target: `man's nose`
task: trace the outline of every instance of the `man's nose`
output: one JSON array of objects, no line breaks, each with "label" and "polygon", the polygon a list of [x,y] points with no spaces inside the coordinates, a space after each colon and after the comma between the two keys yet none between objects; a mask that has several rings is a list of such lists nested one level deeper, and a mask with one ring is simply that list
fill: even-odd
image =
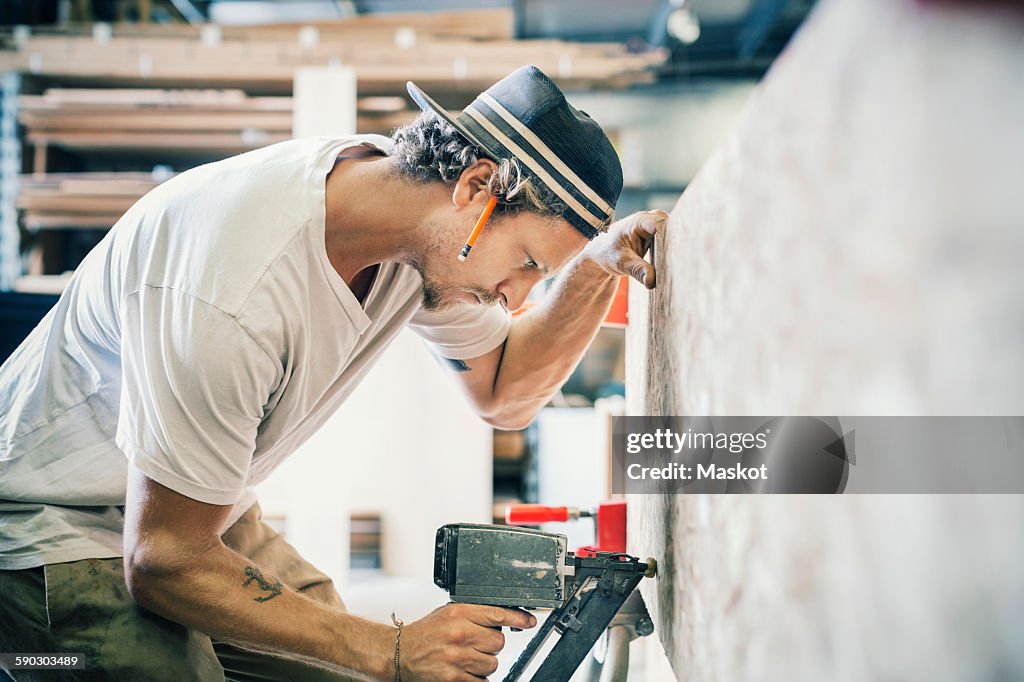
[{"label": "man's nose", "polygon": [[522,307],[535,283],[535,281],[523,279],[516,281],[507,280],[498,286],[498,292],[504,300],[507,310],[513,312]]}]

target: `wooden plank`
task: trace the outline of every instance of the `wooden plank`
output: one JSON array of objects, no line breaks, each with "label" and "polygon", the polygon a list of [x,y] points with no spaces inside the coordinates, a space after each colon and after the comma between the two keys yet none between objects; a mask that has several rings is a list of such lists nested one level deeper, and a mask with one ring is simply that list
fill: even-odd
[{"label": "wooden plank", "polygon": [[[66,128],[89,129],[151,130],[238,130],[248,128],[287,129],[291,121],[291,112],[214,112],[160,109],[110,110],[106,112],[69,109],[42,111],[28,109],[20,112],[19,119],[25,126],[40,130]],[[103,126],[103,121],[110,121],[107,125]]]},{"label": "wooden plank", "polygon": [[[627,389],[630,414],[700,415],[1020,414],[1024,401],[1024,331],[1019,314],[1024,278],[1019,262],[1024,249],[1024,194],[1020,190],[1020,161],[1024,156],[1024,90],[1019,17],[991,6],[884,0],[823,0],[769,73],[739,126],[721,143],[682,196],[656,246],[657,290],[631,289]],[[1020,496],[775,496],[635,495],[629,497],[629,551],[659,558],[659,577],[641,587],[678,680],[972,680],[998,676],[1024,680],[1024,601],[1019,568],[1024,561],[1024,499]]]},{"label": "wooden plank", "polygon": [[108,84],[145,82],[156,85],[175,83],[251,87],[286,88],[297,65],[322,65],[335,60],[358,69],[362,94],[402,93],[406,80],[443,82],[447,89],[473,91],[489,85],[523,63],[533,63],[564,85],[598,87],[606,81],[640,82],[652,79],[650,68],[664,60],[665,53],[631,54],[618,44],[578,44],[555,41],[419,41],[413,49],[403,50],[381,43],[323,42],[313,48],[304,49],[291,42],[229,40],[215,46],[197,45],[194,41],[177,39],[118,39],[102,45],[84,37],[33,37],[23,43],[20,50],[6,59],[11,68],[53,78],[106,78]]},{"label": "wooden plank", "polygon": [[71,273],[56,275],[45,275],[41,274],[31,275],[26,275],[17,279],[14,284],[14,291],[25,293],[54,294],[61,294],[71,278]]},{"label": "wooden plank", "polygon": [[34,144],[33,159],[33,170],[38,176],[47,172],[48,144],[44,141],[37,141],[31,144]]},{"label": "wooden plank", "polygon": [[409,107],[407,98],[391,96],[392,97],[364,97],[359,99],[357,103],[358,112],[369,113],[385,114],[396,113],[407,110]]},{"label": "wooden plank", "polygon": [[[293,107],[293,97],[267,97],[217,98],[191,97],[193,93],[202,93],[207,91],[152,89],[142,90],[49,88],[43,95],[22,95],[19,100],[19,110],[23,113],[46,115],[100,114],[153,112],[178,113],[183,112],[209,114],[256,114],[273,112],[290,113]],[[357,109],[360,113],[370,115],[392,114],[410,110],[410,101],[407,97],[380,96],[358,98]],[[217,93],[230,91],[209,91]]]},{"label": "wooden plank", "polygon": [[161,183],[166,177],[158,179],[149,173],[123,172],[95,172],[91,173],[63,173],[23,176],[20,180],[16,205],[22,212],[22,222],[26,229],[33,231],[61,229],[105,229],[113,225],[127,209],[146,193]]},{"label": "wooden plank", "polygon": [[[30,127],[27,136],[28,142],[41,150],[49,145],[74,150],[159,150],[163,149],[236,152],[260,147],[290,138],[290,128],[261,128],[231,129],[225,125],[225,130],[218,132],[211,126],[198,130],[186,125],[183,130],[149,129],[141,123],[126,125],[120,131],[110,131],[97,124],[91,129],[84,127],[69,129],[54,126]],[[415,112],[404,113],[387,116],[357,117],[358,132],[387,134],[392,130],[415,119]]]},{"label": "wooden plank", "polygon": [[153,180],[136,180],[124,179],[104,180],[72,178],[61,181],[58,186],[58,192],[67,195],[108,195],[140,196],[161,183]]},{"label": "wooden plank", "polygon": [[[449,76],[437,76],[430,81],[407,74],[402,78],[393,73],[390,78],[360,78],[358,85],[360,93],[370,96],[394,96],[404,90],[406,80],[413,80],[433,94],[448,95],[462,103],[468,102],[478,93],[491,85],[513,69],[486,77],[474,76],[470,78],[454,80]],[[291,93],[292,81],[284,76],[284,71],[276,70],[271,71],[235,74],[209,73],[169,76],[150,76],[143,81],[149,86],[167,88],[206,87],[243,87],[254,92],[284,94]],[[130,74],[67,73],[41,76],[46,81],[90,87],[132,86],[141,82],[138,76]],[[559,85],[567,92],[601,89],[622,89],[638,83],[654,81],[653,74],[645,73],[636,76],[616,77],[597,79],[557,78]],[[0,54],[0,70],[3,60]]]},{"label": "wooden plank", "polygon": [[[48,88],[43,95],[23,95],[19,101],[20,108],[44,111],[61,111],[67,109],[78,111],[106,111],[112,109],[156,109],[231,112],[291,112],[292,102],[291,97],[259,97],[247,96],[242,90],[206,89],[128,89],[106,88],[100,89]],[[369,110],[380,110],[380,102],[370,101]]]},{"label": "wooden plank", "polygon": [[38,212],[57,211],[64,213],[119,214],[127,210],[137,200],[138,196],[100,196],[78,195],[68,193],[38,194],[20,192],[16,200],[16,208]]},{"label": "wooden plank", "polygon": [[32,131],[45,132],[65,130],[86,131],[235,131],[253,129],[286,133],[292,130],[292,112],[249,113],[231,112],[199,112],[154,110],[83,113],[72,110],[45,112],[27,110],[20,112],[19,121]]},{"label": "wooden plank", "polygon": [[200,132],[146,132],[90,131],[86,132],[64,131],[52,133],[29,132],[28,141],[32,144],[45,144],[73,150],[133,150],[137,152],[159,150],[202,150],[212,153],[234,153],[253,149],[289,139],[289,134],[253,130],[234,133]]},{"label": "wooden plank", "polygon": [[107,229],[114,225],[123,213],[105,214],[91,214],[55,212],[39,213],[28,211],[23,216],[22,220],[25,228],[31,231],[62,229]]},{"label": "wooden plank", "polygon": [[[248,26],[219,26],[222,37],[227,40],[245,39],[255,35],[271,38],[296,40],[298,32],[304,26],[313,26],[325,37],[357,39],[368,36],[374,40],[389,38],[399,29],[411,28],[424,37],[457,37],[480,40],[489,39],[511,39],[514,34],[514,15],[510,8],[487,8],[472,10],[416,12],[392,12],[298,23],[279,23]],[[184,39],[199,41],[203,38],[202,27],[178,24],[142,25],[135,23],[115,23],[110,26],[113,37],[118,39],[135,37]],[[33,26],[33,35],[68,36],[92,36],[93,24],[70,23],[61,25]]]},{"label": "wooden plank", "polygon": [[251,100],[241,89],[213,90],[120,89],[107,88],[102,90],[65,88],[50,88],[41,96],[30,96],[22,98],[23,105],[38,101],[64,106],[75,105],[87,105],[99,107],[110,107],[156,105],[163,106],[237,107],[248,106]]},{"label": "wooden plank", "polygon": [[101,182],[105,181],[116,182],[158,182],[153,179],[153,174],[149,172],[134,172],[101,171],[97,172],[61,172],[49,173],[39,177],[32,175],[22,175],[19,180],[19,185],[22,190],[36,188],[57,188],[69,182]]}]

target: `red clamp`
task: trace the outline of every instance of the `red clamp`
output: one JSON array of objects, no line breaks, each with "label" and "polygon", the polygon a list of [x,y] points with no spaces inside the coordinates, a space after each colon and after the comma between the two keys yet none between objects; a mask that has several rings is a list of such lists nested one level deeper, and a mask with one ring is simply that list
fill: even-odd
[{"label": "red clamp", "polygon": [[600,504],[596,511],[563,506],[551,506],[535,504],[518,504],[508,506],[506,510],[506,523],[510,525],[536,525],[549,522],[564,522],[583,517],[596,517],[597,545],[580,548],[578,554],[582,556],[592,555],[594,551],[622,553],[626,551],[626,500],[610,500]]}]

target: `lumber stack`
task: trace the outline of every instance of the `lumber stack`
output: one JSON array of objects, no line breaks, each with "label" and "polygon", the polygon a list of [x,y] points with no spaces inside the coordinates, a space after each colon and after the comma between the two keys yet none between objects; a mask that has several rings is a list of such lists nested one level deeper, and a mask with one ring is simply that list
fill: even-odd
[{"label": "lumber stack", "polygon": [[[420,39],[461,39],[484,40],[494,39],[509,40],[514,38],[514,12],[508,8],[487,8],[471,10],[418,12],[393,12],[316,20],[302,23],[276,23],[233,26],[138,23],[121,22],[104,25],[100,32],[108,32],[111,38],[136,37],[162,37],[201,38],[213,28],[225,39],[248,39],[254,37],[278,38],[284,35],[292,35],[302,27],[313,27],[323,36],[338,40],[387,41],[398,31],[414,30]],[[36,35],[93,36],[96,30],[93,23],[67,23],[65,24],[32,26],[32,33]],[[15,38],[8,34],[9,42]]]},{"label": "lumber stack", "polygon": [[[292,98],[280,96],[252,97],[239,90],[77,89],[49,89],[42,95],[21,96],[19,121],[26,128],[26,141],[37,147],[56,146],[72,150],[195,151],[213,155],[228,155],[289,139],[292,131]],[[412,120],[416,115],[402,99],[373,97],[359,100],[358,132],[389,133],[393,129]],[[36,166],[35,171],[42,172],[46,169]]]},{"label": "lumber stack", "polygon": [[[37,149],[34,173],[22,178],[16,205],[22,212],[22,225],[30,231],[77,228],[108,228],[140,197],[167,177],[143,173],[46,173],[46,149],[52,146],[75,151],[120,151],[157,159],[168,154],[218,158],[290,138],[292,127],[292,97],[275,96],[252,97],[239,90],[87,89],[49,89],[43,94],[20,97],[19,121],[25,128],[26,141]],[[364,97],[358,101],[360,131],[387,134],[396,127],[411,121],[418,113],[409,109],[406,99],[395,97]]]},{"label": "lumber stack", "polygon": [[11,69],[46,78],[135,85],[145,83],[160,87],[238,87],[261,92],[289,92],[296,66],[342,64],[357,69],[359,94],[401,94],[408,79],[435,91],[462,93],[480,91],[523,64],[534,64],[556,79],[564,89],[617,88],[654,79],[652,68],[664,61],[665,55],[657,51],[635,54],[619,43],[576,43],[554,40],[512,40],[497,21],[477,19],[481,14],[459,12],[442,19],[433,14],[410,14],[398,19],[373,16],[308,25],[291,25],[230,30],[212,26],[183,28],[111,27],[89,33],[37,34],[7,39],[11,49],[0,53],[0,70]]},{"label": "lumber stack", "polygon": [[55,173],[39,176],[25,176],[21,179],[16,205],[22,212],[24,228],[31,230],[80,228],[91,229],[102,229],[111,227],[138,199],[170,176],[147,173],[108,173]]},{"label": "lumber stack", "polygon": [[634,54],[618,43],[579,44],[553,40],[515,41],[510,9],[358,16],[335,21],[238,27],[128,24],[85,24],[0,30],[0,70],[24,73],[27,93],[19,98],[18,118],[34,157],[30,165],[33,174],[22,179],[17,200],[22,227],[40,234],[30,239],[28,266],[33,275],[54,274],[70,266],[60,262],[61,243],[87,236],[80,228],[106,229],[135,201],[159,181],[147,173],[52,173],[64,169],[142,169],[167,164],[179,170],[290,138],[293,124],[293,81],[297,67],[342,65],[354,68],[357,78],[357,132],[388,134],[420,113],[406,95],[405,81],[414,80],[446,106],[462,108],[472,96],[524,64],[535,64],[568,90],[616,88],[651,80],[664,55],[657,52]]},{"label": "lumber stack", "polygon": [[211,153],[231,154],[287,139],[291,132],[291,99],[278,97],[250,97],[239,91],[85,90],[67,90],[53,89],[40,96],[21,96],[19,120],[26,129],[28,143],[35,145],[55,145],[70,149],[205,150]]}]

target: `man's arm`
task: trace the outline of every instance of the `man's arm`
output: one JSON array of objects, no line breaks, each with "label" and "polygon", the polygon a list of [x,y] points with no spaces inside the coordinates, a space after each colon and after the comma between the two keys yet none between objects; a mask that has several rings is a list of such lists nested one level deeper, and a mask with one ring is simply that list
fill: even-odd
[{"label": "man's arm", "polygon": [[[125,522],[125,574],[130,593],[140,605],[171,620],[206,633],[216,639],[372,679],[393,679],[395,629],[328,607],[282,585],[274,576],[225,546],[218,535],[232,507],[204,504],[175,492],[148,478],[132,466],[129,475]],[[412,679],[474,680],[494,672],[504,639],[492,626],[532,627],[537,621],[529,614],[487,606],[454,605],[442,608],[404,628],[401,645],[402,674]]]},{"label": "man's arm", "polygon": [[524,428],[568,378],[591,343],[607,313],[620,277],[629,275],[652,290],[656,284],[654,267],[643,259],[668,216],[664,211],[649,211],[635,214],[614,223],[606,233],[593,240],[558,276],[544,300],[528,311],[516,317],[504,345],[488,354],[465,362],[469,369],[459,374],[483,418],[496,428],[511,429]]}]

